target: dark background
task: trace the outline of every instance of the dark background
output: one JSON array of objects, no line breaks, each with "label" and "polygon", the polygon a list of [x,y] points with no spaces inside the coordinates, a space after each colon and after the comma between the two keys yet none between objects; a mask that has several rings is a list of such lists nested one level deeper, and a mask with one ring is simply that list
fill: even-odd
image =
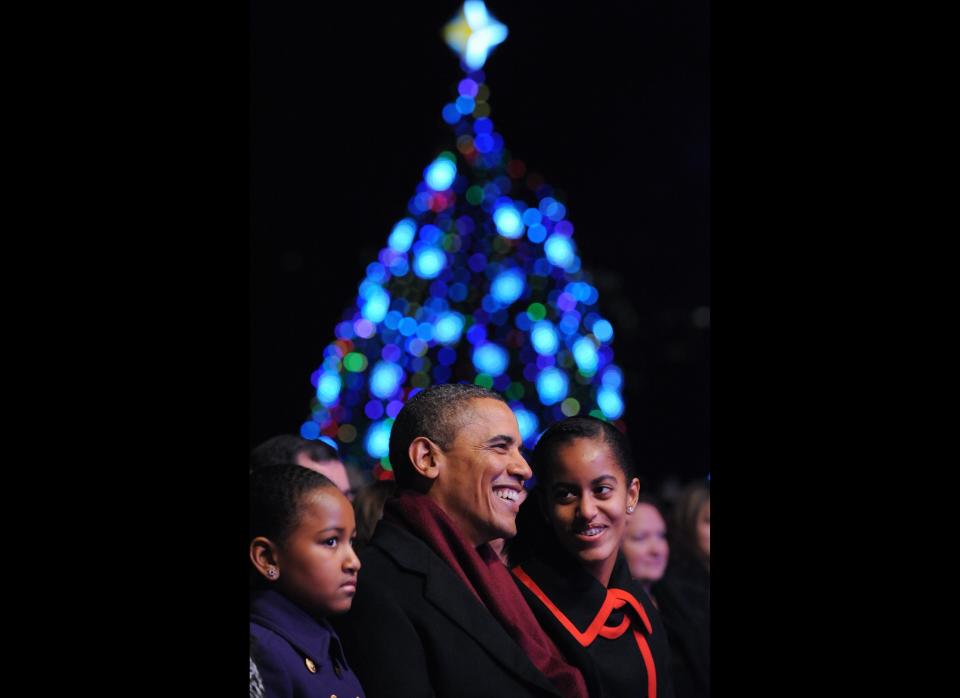
[{"label": "dark background", "polygon": [[[583,263],[600,292],[599,310],[613,321],[615,360],[626,372],[624,419],[641,468],[651,486],[703,477],[711,470],[709,397],[710,147],[709,8],[706,0],[635,2],[488,2],[487,7],[511,32],[485,63],[492,118],[509,151],[556,188],[572,222]],[[396,221],[400,219],[426,165],[442,149],[453,149],[452,132],[439,115],[462,77],[457,58],[441,39],[441,29],[460,7],[458,2],[422,2],[380,6],[362,4],[288,8],[257,0],[250,4],[251,277],[250,447],[276,433],[296,432],[309,414],[310,374],[320,365],[322,348],[333,338],[333,328]]]}]

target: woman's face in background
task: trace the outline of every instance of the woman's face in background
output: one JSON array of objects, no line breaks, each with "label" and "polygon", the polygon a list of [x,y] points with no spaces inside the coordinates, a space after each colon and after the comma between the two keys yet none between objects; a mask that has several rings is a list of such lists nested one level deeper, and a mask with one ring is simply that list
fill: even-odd
[{"label": "woman's face in background", "polygon": [[640,503],[628,517],[622,549],[629,566],[631,575],[643,585],[647,585],[659,580],[664,575],[669,556],[669,549],[666,533],[666,524],[656,507],[646,503]]}]

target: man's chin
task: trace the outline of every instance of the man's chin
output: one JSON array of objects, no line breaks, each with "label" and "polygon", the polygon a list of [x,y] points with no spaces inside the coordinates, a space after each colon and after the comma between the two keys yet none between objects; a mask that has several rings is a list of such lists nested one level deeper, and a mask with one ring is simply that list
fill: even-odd
[{"label": "man's chin", "polygon": [[512,527],[508,526],[499,526],[495,529],[492,530],[493,535],[491,536],[491,540],[500,538],[508,540],[514,538],[517,534],[517,528],[515,524]]}]

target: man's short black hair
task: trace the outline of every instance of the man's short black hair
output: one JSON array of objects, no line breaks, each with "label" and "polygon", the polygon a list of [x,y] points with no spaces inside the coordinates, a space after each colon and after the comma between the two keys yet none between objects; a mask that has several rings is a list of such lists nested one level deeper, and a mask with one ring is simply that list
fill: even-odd
[{"label": "man's short black hair", "polygon": [[443,449],[448,449],[469,413],[468,402],[477,399],[491,399],[506,403],[503,397],[497,393],[477,385],[464,383],[460,384],[440,384],[429,387],[410,398],[398,414],[392,427],[389,444],[389,458],[398,486],[402,488],[412,488],[417,481],[417,475],[410,461],[408,451],[413,440],[423,435]]}]

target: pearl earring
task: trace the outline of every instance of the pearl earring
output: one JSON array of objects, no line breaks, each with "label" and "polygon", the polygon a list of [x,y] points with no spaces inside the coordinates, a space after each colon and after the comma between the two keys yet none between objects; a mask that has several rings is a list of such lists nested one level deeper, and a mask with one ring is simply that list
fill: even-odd
[{"label": "pearl earring", "polygon": [[266,574],[269,579],[274,580],[278,578],[279,574],[277,568],[270,566],[272,567],[268,567]]}]

